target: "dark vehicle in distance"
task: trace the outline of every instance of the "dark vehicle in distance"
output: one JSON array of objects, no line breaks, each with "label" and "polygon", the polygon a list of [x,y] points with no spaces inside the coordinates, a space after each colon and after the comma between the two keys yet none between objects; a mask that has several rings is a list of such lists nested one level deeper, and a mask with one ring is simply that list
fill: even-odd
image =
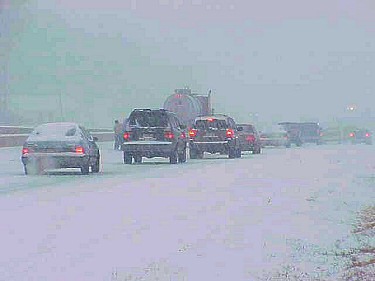
[{"label": "dark vehicle in distance", "polygon": [[260,154],[261,152],[261,144],[258,132],[253,124],[238,124],[237,126],[239,130],[238,134],[239,142],[240,140],[241,151],[250,151],[254,154]]},{"label": "dark vehicle in distance", "polygon": [[125,131],[123,136],[124,140],[122,147],[124,164],[132,164],[134,158],[134,163],[142,163],[142,157],[152,158],[155,157],[160,157],[169,158],[170,163],[173,164],[186,162],[187,139],[185,131],[186,126],[182,124],[177,115],[164,109],[134,109],[129,116],[125,125]]},{"label": "dark vehicle in distance", "polygon": [[366,129],[358,129],[349,133],[349,139],[352,144],[358,144],[362,143],[370,145],[372,144],[372,135],[370,131]]},{"label": "dark vehicle in distance", "polygon": [[23,146],[21,160],[23,164],[25,174],[34,173],[41,174],[44,170],[49,169],[74,168],[80,168],[82,174],[88,174],[91,166],[92,173],[98,173],[100,168],[100,154],[99,149],[96,143],[97,138],[92,137],[90,133],[83,127],[75,123],[65,122],[48,123],[37,126],[26,140]]},{"label": "dark vehicle in distance", "polygon": [[205,151],[212,154],[218,153],[223,154],[227,154],[229,158],[237,158],[241,157],[241,148],[236,124],[233,118],[222,114],[218,114],[214,115],[197,117],[192,128],[189,131],[189,135],[190,141],[189,145],[190,151],[190,159],[202,159]]},{"label": "dark vehicle in distance", "polygon": [[284,147],[288,148],[292,146],[289,140],[287,132],[282,130],[272,130],[274,131],[269,131],[261,132],[260,134],[260,138],[261,146],[264,147]]},{"label": "dark vehicle in distance", "polygon": [[318,145],[322,143],[322,129],[317,122],[282,122],[278,124],[282,126],[282,127],[287,133],[290,144],[295,144],[296,146],[300,146],[304,143],[314,143]]}]

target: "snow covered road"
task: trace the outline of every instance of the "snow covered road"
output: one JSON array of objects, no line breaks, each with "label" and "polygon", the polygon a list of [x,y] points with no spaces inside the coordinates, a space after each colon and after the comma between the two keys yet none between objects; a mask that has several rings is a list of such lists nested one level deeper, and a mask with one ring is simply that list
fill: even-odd
[{"label": "snow covered road", "polygon": [[24,176],[20,159],[20,147],[0,149],[0,250],[0,280],[160,280],[267,280],[268,276],[297,268],[308,275],[305,280],[336,280],[341,265],[334,253],[356,242],[348,239],[357,210],[374,203],[375,167],[375,150],[373,146],[359,145],[329,145],[284,149],[265,149],[261,155],[246,154],[240,159],[228,159],[224,156],[213,156],[200,160],[188,160],[186,164],[170,165],[167,159],[149,160],[139,165],[123,165],[121,152],[111,150],[112,143],[100,143],[103,160],[102,173],[83,176],[75,172],[54,173],[41,176]]}]

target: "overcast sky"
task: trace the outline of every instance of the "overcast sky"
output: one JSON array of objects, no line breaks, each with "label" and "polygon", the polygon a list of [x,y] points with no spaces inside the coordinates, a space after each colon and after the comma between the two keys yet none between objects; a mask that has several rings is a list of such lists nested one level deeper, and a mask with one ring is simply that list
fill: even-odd
[{"label": "overcast sky", "polygon": [[[2,39],[2,52],[6,57],[11,106],[18,112],[44,111],[52,113],[59,109],[59,93],[61,93],[64,115],[80,122],[89,122],[103,125],[112,124],[113,118],[121,118],[135,107],[161,107],[166,97],[176,88],[188,85],[199,93],[205,94],[209,89],[213,89],[213,105],[217,112],[228,113],[240,122],[251,121],[250,113],[256,113],[261,121],[314,120],[326,121],[345,113],[347,105],[356,103],[358,112],[368,109],[375,113],[375,86],[374,82],[375,64],[375,1],[337,0],[296,1],[210,0],[108,0],[104,1],[92,0],[32,0],[18,1],[19,5],[11,9],[5,8],[4,1],[1,16],[7,27],[2,29],[2,34],[7,34],[6,40]],[[90,114],[86,106],[94,109],[101,114]]]}]

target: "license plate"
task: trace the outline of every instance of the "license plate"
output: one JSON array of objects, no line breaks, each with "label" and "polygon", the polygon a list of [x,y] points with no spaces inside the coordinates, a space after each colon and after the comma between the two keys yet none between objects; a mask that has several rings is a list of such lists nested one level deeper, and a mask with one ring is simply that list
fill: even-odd
[{"label": "license plate", "polygon": [[143,136],[144,140],[154,140],[155,139],[153,135],[151,134],[144,134]]},{"label": "license plate", "polygon": [[217,136],[213,133],[206,133],[205,137],[214,137]]}]

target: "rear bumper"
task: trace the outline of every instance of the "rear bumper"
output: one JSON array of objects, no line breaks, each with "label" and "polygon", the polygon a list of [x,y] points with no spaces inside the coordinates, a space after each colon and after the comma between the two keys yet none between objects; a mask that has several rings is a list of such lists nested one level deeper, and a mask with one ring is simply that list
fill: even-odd
[{"label": "rear bumper", "polygon": [[228,153],[228,151],[230,147],[234,147],[234,143],[233,143],[229,141],[216,141],[210,142],[206,141],[190,141],[190,149],[194,149],[200,151],[200,152],[219,153],[219,152],[224,153]]},{"label": "rear bumper", "polygon": [[126,142],[122,144],[122,150],[126,153],[131,155],[135,155],[149,158],[156,157],[170,157],[172,153],[176,150],[177,143],[172,142],[152,141],[132,141],[130,142]]},{"label": "rear bumper", "polygon": [[83,166],[88,164],[89,160],[89,156],[84,154],[84,155],[77,154],[72,152],[66,152],[64,153],[35,153],[24,155],[21,158],[23,165],[28,165],[26,164],[34,163],[37,161],[43,163],[43,166],[54,168],[79,168]]}]

